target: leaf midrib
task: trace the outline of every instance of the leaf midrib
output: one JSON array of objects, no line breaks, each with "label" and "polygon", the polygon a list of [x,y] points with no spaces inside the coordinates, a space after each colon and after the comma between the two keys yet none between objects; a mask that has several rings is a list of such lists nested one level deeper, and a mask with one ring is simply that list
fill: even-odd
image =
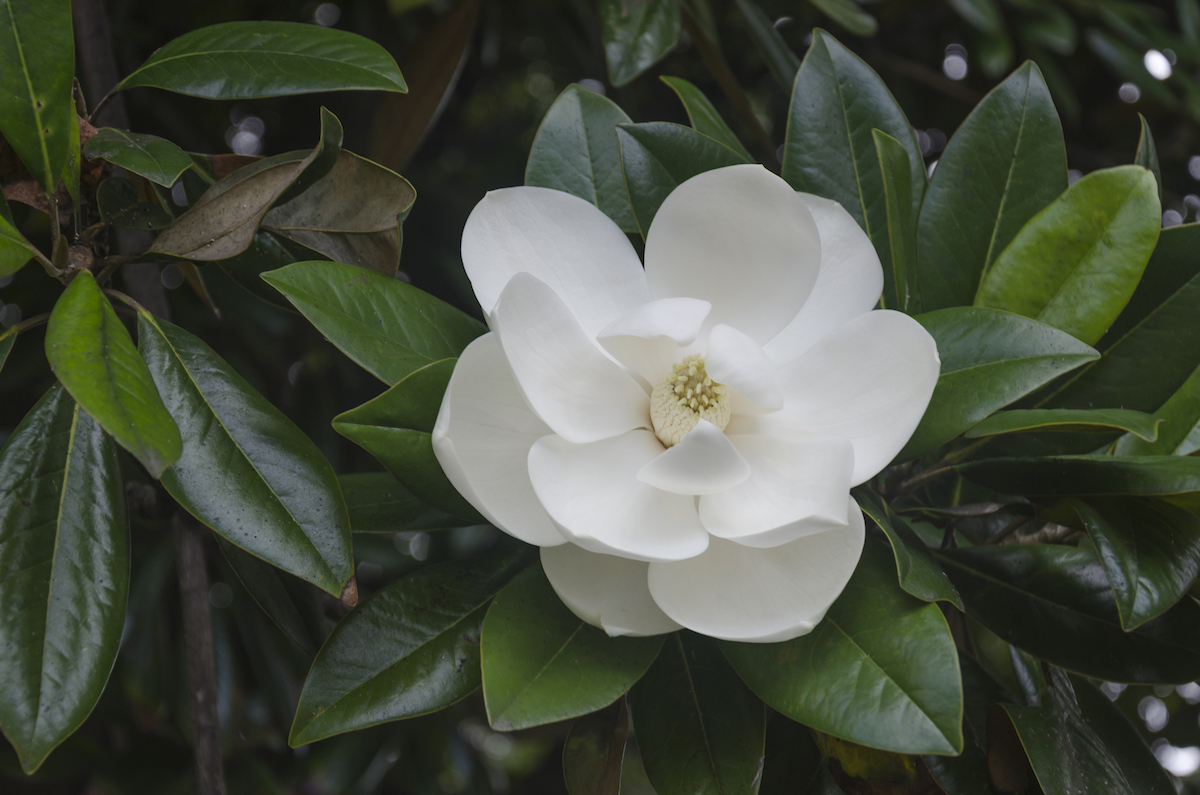
[{"label": "leaf midrib", "polygon": [[[503,717],[538,680],[553,663],[564,653],[566,649],[586,624],[580,621],[571,633],[538,671],[527,682],[520,690],[509,699],[503,710],[496,715],[496,719]],[[486,705],[486,688],[485,690],[485,707]]]},{"label": "leaf midrib", "polygon": [[37,106],[37,100],[17,25],[13,11],[11,1],[4,4],[9,17],[13,41],[16,47],[21,69],[29,95],[31,109],[36,122],[37,136],[42,154],[44,175],[48,179],[53,180],[57,177],[52,173],[49,151],[44,133],[44,128],[41,114]]}]

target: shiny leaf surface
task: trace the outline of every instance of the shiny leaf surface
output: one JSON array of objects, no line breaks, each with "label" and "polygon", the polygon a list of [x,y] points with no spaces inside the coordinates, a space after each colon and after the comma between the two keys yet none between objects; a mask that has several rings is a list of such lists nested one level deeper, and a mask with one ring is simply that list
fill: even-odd
[{"label": "shiny leaf surface", "polygon": [[969,795],[997,795],[988,770],[987,717],[993,704],[1012,701],[1012,696],[973,658],[960,652],[959,658],[963,684],[965,705],[963,727],[965,738],[963,753],[956,757],[928,755],[923,757],[936,782],[947,792]]},{"label": "shiny leaf surface", "polygon": [[899,585],[906,592],[924,601],[946,601],[962,610],[962,602],[957,592],[928,549],[908,524],[905,518],[891,512],[873,492],[861,486],[854,489],[852,494],[860,508],[887,536],[895,558]]},{"label": "shiny leaf surface", "polygon": [[349,512],[352,530],[356,533],[391,533],[435,530],[465,526],[470,522],[434,508],[415,496],[390,474],[382,472],[343,475],[338,478]]},{"label": "shiny leaf surface", "polygon": [[681,12],[678,0],[600,0],[599,9],[602,25],[602,37],[608,68],[609,79],[616,86],[625,85],[664,57],[678,44],[682,30]]},{"label": "shiny leaf surface", "polygon": [[754,160],[709,100],[696,86],[680,77],[663,76],[659,79],[673,90],[683,105],[693,129],[719,142],[741,154],[748,163]]},{"label": "shiny leaf surface", "polygon": [[975,482],[1004,494],[1019,494],[1036,497],[1059,496],[1101,495],[1181,496],[1200,492],[1200,459],[1180,456],[1125,456],[1078,455],[1072,456],[1020,457],[987,459],[958,466],[959,471]]},{"label": "shiny leaf surface", "polygon": [[906,313],[913,313],[921,305],[916,256],[916,214],[911,200],[912,184],[907,151],[899,141],[878,130],[872,130],[882,177],[886,208],[886,220],[890,254],[892,295],[884,302]]},{"label": "shiny leaf surface", "polygon": [[193,164],[189,155],[172,142],[149,134],[135,133],[113,128],[102,128],[87,141],[84,153],[87,158],[101,158],[165,187],[170,188],[184,171]]},{"label": "shiny leaf surface", "polygon": [[1141,734],[1119,708],[1094,686],[1078,677],[1072,675],[1071,679],[1083,724],[1089,727],[1101,741],[1130,785],[1132,791],[1138,795],[1171,795],[1175,788]]},{"label": "shiny leaf surface", "polygon": [[973,426],[962,435],[967,438],[974,438],[1024,432],[1088,432],[1095,433],[1124,430],[1147,442],[1155,441],[1161,419],[1146,413],[1121,409],[1074,410],[1067,409],[1031,409],[1027,410],[1010,410],[996,413]]}]

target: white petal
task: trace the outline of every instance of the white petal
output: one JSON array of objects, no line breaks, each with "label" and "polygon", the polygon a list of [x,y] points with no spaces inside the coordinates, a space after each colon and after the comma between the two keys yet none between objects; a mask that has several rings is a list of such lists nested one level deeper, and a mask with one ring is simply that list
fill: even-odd
[{"label": "white petal", "polygon": [[662,203],[647,234],[645,251],[646,275],[654,299],[686,295],[711,301],[713,308],[707,324],[726,323],[746,333],[761,344],[771,339],[796,316],[814,286],[821,259],[821,242],[817,227],[805,202],[782,179],[758,165],[738,165],[704,172],[680,184]]},{"label": "white petal", "polygon": [[651,597],[647,582],[648,563],[615,556],[592,553],[571,543],[541,550],[541,564],[552,586],[565,605],[583,621],[603,629],[611,636],[644,636],[662,634],[681,629],[679,625],[664,614]]},{"label": "white petal", "polygon": [[615,321],[599,333],[598,341],[612,356],[645,380],[651,388],[668,373],[673,365],[682,359],[678,348],[692,343],[696,338],[711,308],[710,302],[692,298],[668,298],[643,304]]},{"label": "white petal", "polygon": [[651,432],[639,430],[589,444],[573,444],[553,435],[542,438],[530,449],[528,462],[533,488],[563,536],[589,551],[647,561],[678,560],[698,555],[707,547],[709,535],[699,523],[693,497],[667,493],[637,480],[637,471],[664,450]]},{"label": "white petal", "polygon": [[615,436],[631,429],[650,426],[648,397],[644,389],[615,362],[607,357],[572,316],[566,305],[548,285],[529,274],[521,273],[513,277],[503,291],[493,313],[492,323],[505,356],[512,368],[521,392],[538,416],[557,434],[573,442],[582,443]]},{"label": "white petal", "polygon": [[642,467],[637,474],[637,480],[665,491],[682,495],[710,495],[735,487],[750,477],[751,469],[723,431],[702,418],[680,441]]},{"label": "white petal", "polygon": [[781,412],[757,416],[735,416],[725,431],[730,434],[757,434],[798,438],[844,438],[854,446],[854,486],[865,481],[885,467],[908,441],[927,408],[941,368],[934,340],[917,321],[899,312],[879,309],[857,317],[834,331],[795,360],[784,372],[786,401]]},{"label": "white petal", "polygon": [[730,441],[750,467],[750,477],[733,489],[703,496],[699,501],[699,514],[703,525],[712,535],[754,547],[774,547],[807,535],[824,532],[846,524],[845,498],[849,492],[853,463],[853,451],[849,442],[842,440],[811,440],[801,441],[763,436],[730,436]]},{"label": "white petal", "polygon": [[490,315],[505,285],[514,274],[528,272],[550,285],[563,300],[590,337],[631,308],[650,300],[639,257],[627,237],[604,213],[585,200],[560,191],[534,187],[517,187],[489,192],[470,214],[463,231],[462,252],[464,267],[484,313]]},{"label": "white petal", "polygon": [[883,270],[877,253],[868,236],[848,212],[839,203],[810,194],[801,193],[815,220],[821,237],[821,264],[815,285],[799,314],[775,337],[764,346],[774,361],[783,363],[790,362],[818,340],[846,322],[873,309],[878,302],[883,288]]},{"label": "white petal", "polygon": [[779,370],[761,346],[744,333],[727,325],[719,324],[711,329],[705,361],[706,371],[713,380],[730,387],[762,409],[777,410],[784,405],[784,392]]},{"label": "white petal", "polygon": [[525,404],[493,333],[475,339],[462,353],[449,381],[432,435],[434,453],[454,487],[494,525],[527,543],[545,547],[565,542],[534,493],[526,464],[530,447],[550,430]]},{"label": "white petal", "polygon": [[714,537],[706,553],[685,561],[650,564],[648,582],[653,597],[666,614],[690,630],[724,640],[758,642],[781,642],[811,632],[843,589],[857,565],[864,539],[864,520],[855,503],[849,499],[849,526],[805,537],[771,549],[754,549]]}]

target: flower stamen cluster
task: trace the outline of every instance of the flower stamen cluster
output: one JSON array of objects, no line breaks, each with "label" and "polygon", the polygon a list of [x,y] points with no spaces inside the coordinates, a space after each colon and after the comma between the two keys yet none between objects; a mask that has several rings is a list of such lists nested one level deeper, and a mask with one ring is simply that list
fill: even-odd
[{"label": "flower stamen cluster", "polygon": [[713,381],[706,371],[703,356],[691,355],[673,367],[672,371],[654,389],[651,396],[651,418],[656,437],[667,447],[675,446],[702,418],[722,430],[728,425],[731,413],[727,387]]}]

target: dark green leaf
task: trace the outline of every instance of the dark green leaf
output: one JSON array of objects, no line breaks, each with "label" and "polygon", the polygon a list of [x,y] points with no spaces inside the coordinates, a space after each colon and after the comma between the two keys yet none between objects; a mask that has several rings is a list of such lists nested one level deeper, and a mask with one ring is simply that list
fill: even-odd
[{"label": "dark green leaf", "polygon": [[899,585],[904,591],[927,602],[938,601],[949,602],[962,610],[962,602],[957,592],[928,549],[903,517],[891,512],[873,492],[861,486],[852,491],[854,498],[862,511],[885,533],[892,548],[895,559]]},{"label": "dark green leaf", "polygon": [[679,0],[601,0],[599,10],[602,23],[602,36],[608,67],[609,80],[616,86],[625,85],[663,58],[678,44],[682,29]]},{"label": "dark green leaf", "polygon": [[1185,594],[1200,572],[1200,519],[1187,511],[1160,500],[1141,498],[1106,498],[1094,497],[1085,501],[1073,499],[1067,502],[1082,521],[1095,545],[1115,596],[1122,627],[1128,631],[1165,612]]},{"label": "dark green leaf", "polygon": [[907,151],[900,142],[879,130],[872,130],[882,176],[886,208],[886,219],[892,272],[890,280],[896,293],[885,302],[906,313],[914,313],[921,304],[916,257],[916,214],[911,200],[912,184]]},{"label": "dark green leaf", "polygon": [[1112,756],[1136,795],[1173,795],[1175,788],[1139,731],[1130,722],[1117,706],[1094,686],[1079,677],[1071,676],[1070,680],[1073,686],[1083,724],[1091,729]]},{"label": "dark green leaf", "polygon": [[315,654],[325,636],[325,619],[318,592],[307,584],[277,569],[218,536],[218,540],[221,550],[237,577],[254,600],[287,637],[309,656]]},{"label": "dark green leaf", "polygon": [[486,521],[457,491],[444,474],[434,455],[431,435],[443,395],[457,359],[444,359],[427,365],[406,376],[382,395],[333,419],[334,429],[372,454],[413,494],[436,509],[479,523]]},{"label": "dark green leaf", "polygon": [[770,71],[782,89],[790,92],[800,67],[800,61],[775,27],[771,19],[754,0],[734,0],[746,21],[748,30]]},{"label": "dark green leaf", "polygon": [[5,91],[0,92],[0,131],[45,192],[53,194],[67,164],[71,145],[70,137],[75,121],[72,82],[75,70],[71,9],[70,0],[41,0],[35,3],[16,0],[0,0],[0,63],[4,64]]},{"label": "dark green leaf", "polygon": [[963,726],[965,737],[963,753],[957,757],[928,755],[923,757],[935,780],[946,792],[967,795],[996,795],[988,770],[986,725],[988,714],[993,704],[1010,701],[1013,697],[974,659],[960,651],[959,658],[963,684],[965,705]]},{"label": "dark green leaf", "polygon": [[806,727],[775,712],[768,720],[763,772],[759,795],[845,795],[833,778],[820,751],[813,740],[812,732]]},{"label": "dark green leaf", "polygon": [[1020,316],[988,309],[956,307],[936,311],[915,317],[936,340],[941,361],[941,372],[927,411],[910,440],[897,458],[909,458],[932,449],[954,438],[995,411],[1030,393],[1062,374],[1098,358],[1096,351],[1063,332]]},{"label": "dark green leaf", "polygon": [[663,643],[663,636],[640,638],[609,638],[602,630],[584,623],[562,604],[538,564],[521,573],[498,595],[485,616],[482,629],[482,666],[484,699],[490,724],[498,730],[513,730],[554,722],[593,712],[613,702],[638,681],[654,661]]},{"label": "dark green leaf", "polygon": [[172,142],[152,135],[129,132],[113,128],[102,128],[88,140],[84,154],[89,158],[101,158],[165,187],[170,188],[184,171],[193,164],[189,155]]},{"label": "dark green leaf", "polygon": [[16,340],[17,334],[14,330],[10,330],[0,334],[0,371],[2,371],[8,356]]},{"label": "dark green leaf", "polygon": [[808,0],[811,4],[848,31],[856,36],[865,37],[873,36],[879,27],[875,18],[851,0]]},{"label": "dark green leaf", "polygon": [[721,653],[717,640],[678,632],[668,638],[654,664],[630,692],[630,708],[645,770],[658,795],[690,795],[694,793],[754,793],[764,752],[766,715],[762,702],[741,681]]},{"label": "dark green leaf", "polygon": [[571,795],[619,795],[622,766],[628,738],[628,715],[622,698],[609,708],[579,718],[572,726],[564,744],[562,761],[567,792]]},{"label": "dark green leaf", "polygon": [[615,126],[632,121],[616,104],[597,93],[573,83],[563,91],[547,111],[533,141],[525,171],[525,185],[550,188],[570,193],[594,204],[626,232],[637,232],[621,167],[621,154]]},{"label": "dark green leaf", "polygon": [[1016,312],[1063,330],[1091,345],[1100,339],[1129,300],[1142,275],[1157,240],[1161,223],[1156,180],[1151,172],[1138,166],[1124,166],[1090,173],[1075,183],[1058,199],[1028,222],[1003,251],[983,278],[975,304]]},{"label": "dark green leaf", "polygon": [[1067,166],[1061,124],[1040,70],[1029,61],[993,90],[974,109],[948,143],[931,178],[918,221],[918,251],[923,307],[926,311],[973,303],[984,275],[1022,226],[1067,188]]},{"label": "dark green leaf", "polygon": [[644,239],[659,208],[670,192],[681,183],[702,172],[726,166],[751,162],[736,151],[689,127],[672,123],[655,123],[619,125],[617,130],[625,179],[637,225]]},{"label": "dark green leaf", "polygon": [[[399,225],[409,211],[415,199],[415,191],[407,180],[386,168],[349,152],[341,151],[332,169],[290,201],[275,206],[262,217],[262,227],[340,262],[369,269],[393,278],[398,266],[400,251]],[[369,196],[371,201],[362,201],[362,196]]]},{"label": "dark green leaf", "polygon": [[0,580],[0,727],[16,750],[23,770],[32,774],[52,750],[80,726],[98,701],[115,661],[124,624],[129,578],[129,545],[123,483],[116,445],[60,386],[53,386],[16,428],[0,453],[0,567],[5,573]]},{"label": "dark green leaf", "polygon": [[10,219],[0,217],[0,277],[8,276],[23,267],[35,254],[37,250],[12,224]]},{"label": "dark green leaf", "polygon": [[893,561],[883,547],[868,541],[857,570],[839,598],[812,633],[781,644],[724,643],[725,654],[748,686],[772,708],[812,728],[861,745],[904,753],[958,754],[964,745],[961,727],[963,695],[954,641],[938,605],[923,603],[902,591],[895,581]]},{"label": "dark green leaf", "polygon": [[742,155],[746,162],[753,162],[752,157],[709,100],[695,85],[679,77],[663,76],[659,78],[674,91],[684,106],[693,129],[721,143]]},{"label": "dark green leaf", "polygon": [[999,7],[994,0],[948,0],[949,5],[971,26],[983,33],[996,36],[1004,31],[1004,22]]},{"label": "dark green leaf", "polygon": [[161,477],[165,469],[180,457],[182,446],[179,430],[166,408],[129,334],[88,270],[81,270],[55,303],[47,328],[45,344],[46,355],[58,379],[89,414],[123,447],[136,457],[155,478]]},{"label": "dark green leaf", "polygon": [[189,32],[164,45],[116,87],[121,90],[139,86],[156,87],[183,94],[214,99],[246,99],[327,91],[358,90],[407,91],[405,83],[395,62],[382,46],[357,34],[310,24],[274,21],[228,22]]},{"label": "dark green leaf", "polygon": [[335,475],[316,445],[197,337],[146,313],[138,315],[141,350],[171,415],[178,422],[184,438],[183,455],[162,477],[163,486],[187,511],[236,546],[338,597],[353,573],[349,519]]},{"label": "dark green leaf", "polygon": [[237,284],[253,296],[272,305],[294,312],[294,307],[282,294],[260,277],[262,273],[278,269],[297,261],[308,261],[314,254],[271,233],[260,229],[254,236],[248,248],[236,256],[213,263]]},{"label": "dark green leaf", "polygon": [[1179,103],[1170,89],[1163,83],[1151,76],[1144,66],[1143,53],[1138,51],[1098,28],[1093,27],[1086,30],[1085,38],[1089,48],[1120,80],[1132,82],[1137,85],[1143,95],[1169,107],[1178,107]]},{"label": "dark green leaf", "polygon": [[339,482],[348,507],[352,530],[357,533],[387,533],[424,531],[467,526],[470,522],[434,508],[412,494],[389,473],[364,473],[339,476]]},{"label": "dark green leaf", "polygon": [[172,221],[174,217],[160,206],[140,200],[136,189],[129,180],[118,177],[111,177],[101,182],[97,190],[96,199],[101,218],[106,224],[127,228],[147,230],[165,229]]},{"label": "dark green leaf", "polygon": [[1160,422],[1157,437],[1149,442],[1127,432],[1115,444],[1111,451],[1118,455],[1189,455],[1200,448],[1200,366],[1184,383],[1155,413]]},{"label": "dark green leaf", "polygon": [[792,94],[783,159],[782,176],[797,190],[812,193],[840,202],[869,235],[883,263],[885,276],[884,307],[891,307],[894,294],[885,193],[872,131],[878,129],[901,142],[908,153],[913,209],[919,207],[926,184],[924,162],[913,131],[904,114],[878,75],[860,58],[827,33],[818,29],[799,71]]},{"label": "dark green leaf", "polygon": [[1055,545],[1012,545],[942,551],[935,553],[963,598],[968,614],[1005,640],[1053,664],[1090,677],[1115,682],[1174,683],[1190,681],[1200,676],[1200,604],[1187,600],[1128,634],[1122,630],[1111,588],[1096,554],[1086,549]]},{"label": "dark green leaf", "polygon": [[1158,188],[1158,196],[1161,205],[1162,193],[1162,180],[1156,146],[1147,121],[1143,115],[1138,113],[1141,124],[1141,130],[1137,149],[1135,155],[1134,163],[1153,172]]},{"label": "dark green leaf", "polygon": [[304,686],[288,742],[293,746],[303,745],[328,736],[443,709],[480,687],[480,626],[489,602],[528,559],[525,551],[427,567],[389,584],[356,607],[337,625],[315,659]]},{"label": "dark green leaf", "polygon": [[1004,494],[1018,494],[1037,497],[1104,495],[1183,496],[1200,492],[1200,458],[1180,456],[1132,456],[1071,455],[1063,456],[997,458],[959,465],[959,472],[979,484]]},{"label": "dark green leaf", "polygon": [[1127,431],[1150,443],[1156,440],[1161,419],[1146,413],[1122,409],[1073,410],[1069,409],[1032,409],[1028,410],[1012,410],[996,413],[978,423],[963,434],[967,438],[974,438],[1024,432],[1107,432],[1115,429]]},{"label": "dark green leaf", "polygon": [[470,341],[487,330],[482,324],[451,306],[403,282],[348,265],[321,261],[295,263],[262,276],[266,281],[285,295],[310,322],[350,358],[387,384],[394,385],[416,370],[438,360],[457,356]]},{"label": "dark green leaf", "polygon": [[253,240],[260,222],[274,204],[285,202],[328,173],[339,159],[342,131],[341,124],[333,114],[321,108],[321,138],[316,148],[309,152],[292,152],[263,159],[235,171],[211,187],[184,213],[159,234],[151,247],[152,251],[195,260],[217,260],[229,258],[246,250]]}]

